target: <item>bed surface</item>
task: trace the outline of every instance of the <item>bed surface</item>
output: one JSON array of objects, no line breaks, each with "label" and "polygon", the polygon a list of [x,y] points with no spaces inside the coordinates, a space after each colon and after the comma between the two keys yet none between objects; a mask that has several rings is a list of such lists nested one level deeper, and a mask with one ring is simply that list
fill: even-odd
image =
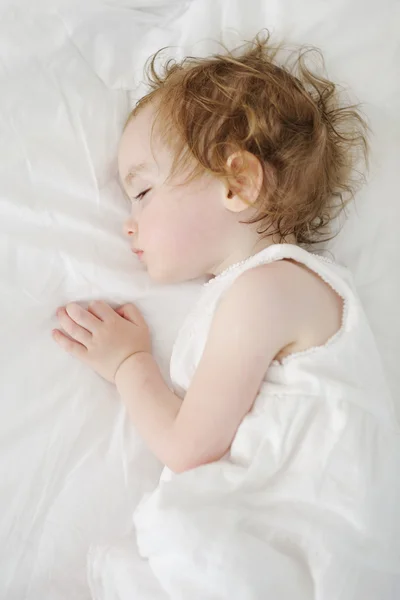
[{"label": "bed surface", "polygon": [[214,40],[223,38],[228,45],[253,36],[262,26],[293,43],[315,44],[324,51],[329,76],[352,89],[356,99],[362,100],[373,132],[369,184],[360,192],[345,227],[330,247],[336,259],[351,268],[379,346],[395,401],[399,404],[400,374],[398,363],[400,272],[399,222],[400,150],[399,12],[396,0],[337,2],[279,0],[193,0],[54,2],[2,1],[0,5],[0,168],[1,323],[0,418],[0,597],[9,600],[87,600],[86,557],[89,545],[119,537],[130,527],[132,510],[144,493],[156,485],[162,466],[150,455],[126,418],[113,386],[61,351],[51,339],[56,307],[74,299],[83,303],[99,297],[116,306],[132,299],[142,309],[152,329],[156,356],[167,380],[169,356],[177,330],[201,289],[201,280],[176,286],[158,286],[149,280],[122,237],[122,222],[129,209],[117,181],[116,158],[117,143],[127,112],[145,88],[139,84],[145,59],[161,46],[173,45],[172,54],[206,54],[216,49]]}]

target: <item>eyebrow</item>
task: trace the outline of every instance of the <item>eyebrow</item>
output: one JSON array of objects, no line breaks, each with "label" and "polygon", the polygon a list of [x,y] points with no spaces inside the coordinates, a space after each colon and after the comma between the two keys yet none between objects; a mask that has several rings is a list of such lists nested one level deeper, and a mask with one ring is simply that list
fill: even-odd
[{"label": "eyebrow", "polygon": [[147,163],[141,163],[137,165],[132,165],[129,169],[127,174],[124,179],[125,184],[129,186],[130,185],[131,185],[133,179],[138,175],[150,167]]}]

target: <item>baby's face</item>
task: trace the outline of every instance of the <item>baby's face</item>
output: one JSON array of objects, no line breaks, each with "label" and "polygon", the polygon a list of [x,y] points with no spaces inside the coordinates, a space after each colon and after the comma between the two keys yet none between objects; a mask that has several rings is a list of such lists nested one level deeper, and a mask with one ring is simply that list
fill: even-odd
[{"label": "baby's face", "polygon": [[155,281],[167,283],[189,280],[214,272],[224,257],[224,242],[229,236],[233,215],[224,207],[222,199],[227,192],[226,184],[215,176],[207,174],[185,183],[185,174],[181,173],[168,180],[171,170],[173,157],[170,149],[158,139],[157,134],[150,139],[155,109],[149,104],[143,108],[129,122],[121,139],[118,158],[120,178],[133,206],[123,229],[129,238],[132,249],[139,249],[143,251],[141,259],[146,266],[150,275]]}]

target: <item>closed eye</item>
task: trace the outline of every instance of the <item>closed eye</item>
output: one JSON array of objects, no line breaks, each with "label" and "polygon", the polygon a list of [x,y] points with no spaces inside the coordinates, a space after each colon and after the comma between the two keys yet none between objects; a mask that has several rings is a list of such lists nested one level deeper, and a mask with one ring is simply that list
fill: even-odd
[{"label": "closed eye", "polygon": [[152,189],[150,188],[147,189],[141,192],[136,196],[135,197],[134,196],[135,200],[139,200],[143,199],[146,194]]}]

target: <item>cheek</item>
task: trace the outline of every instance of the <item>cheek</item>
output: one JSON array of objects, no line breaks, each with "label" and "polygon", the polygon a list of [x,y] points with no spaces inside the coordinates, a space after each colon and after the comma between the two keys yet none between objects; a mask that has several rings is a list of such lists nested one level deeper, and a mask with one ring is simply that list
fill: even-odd
[{"label": "cheek", "polygon": [[179,196],[156,198],[146,206],[142,213],[139,225],[139,240],[148,255],[148,266],[154,269],[163,266],[167,271],[171,265],[182,265],[182,260],[195,267],[213,254],[220,238],[224,234],[226,217],[220,199],[220,183],[218,187],[193,185],[185,188]]},{"label": "cheek", "polygon": [[146,251],[153,253],[161,253],[170,252],[179,241],[181,237],[181,224],[179,215],[175,215],[170,211],[166,210],[161,204],[155,202],[148,205],[141,215],[139,223],[139,239]]},{"label": "cheek", "polygon": [[141,230],[144,236],[140,238],[146,253],[146,265],[148,273],[151,279],[159,283],[172,283],[191,278],[186,276],[186,269],[192,265],[194,253],[193,239],[188,228],[189,224],[182,215],[172,215],[171,212],[164,214],[158,211],[154,218],[146,219]]},{"label": "cheek", "polygon": [[192,221],[181,214],[173,218],[169,217],[155,225],[151,235],[152,246],[158,249],[159,252],[169,256],[173,259],[184,254],[188,254],[195,245],[199,237],[196,234],[196,225]]},{"label": "cheek", "polygon": [[144,245],[150,249],[168,252],[173,252],[187,246],[192,239],[198,237],[199,227],[199,216],[195,214],[187,202],[179,205],[167,201],[150,203],[143,212],[140,219],[139,230],[139,238]]}]

